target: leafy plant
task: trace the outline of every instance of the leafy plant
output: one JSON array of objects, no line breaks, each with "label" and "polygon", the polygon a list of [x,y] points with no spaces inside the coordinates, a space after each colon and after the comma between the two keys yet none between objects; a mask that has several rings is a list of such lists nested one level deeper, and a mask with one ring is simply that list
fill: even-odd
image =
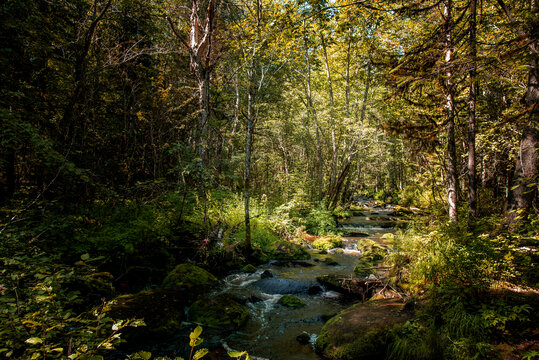
[{"label": "leafy plant", "polygon": [[0,320],[3,326],[0,332],[0,342],[5,345],[0,350],[4,357],[25,358],[32,359],[64,356],[70,359],[81,359],[100,354],[111,349],[121,342],[121,330],[128,326],[145,326],[142,320],[116,320],[107,316],[108,304],[103,297],[99,305],[88,311],[79,312],[75,309],[84,304],[84,295],[72,288],[71,283],[84,279],[95,272],[94,268],[86,263],[90,260],[89,256],[83,256],[78,266],[69,266],[61,263],[59,256],[36,252],[7,258],[0,258],[4,268],[0,271],[5,282],[0,297]]}]

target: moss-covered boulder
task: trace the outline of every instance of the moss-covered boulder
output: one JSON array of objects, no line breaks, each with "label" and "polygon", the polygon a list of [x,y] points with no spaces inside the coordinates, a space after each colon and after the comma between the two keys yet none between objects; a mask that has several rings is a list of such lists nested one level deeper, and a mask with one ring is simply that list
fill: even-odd
[{"label": "moss-covered boulder", "polygon": [[242,272],[247,273],[255,273],[257,269],[256,268],[256,267],[251,264],[246,264],[248,265],[243,266],[241,270]]},{"label": "moss-covered boulder", "polygon": [[374,302],[359,303],[341,312],[329,320],[323,327],[319,336],[316,341],[315,346],[316,351],[329,359],[350,360],[379,359],[385,358],[388,347],[394,337],[392,328],[405,322],[411,318],[411,314],[402,310],[403,303],[393,299]]},{"label": "moss-covered boulder", "polygon": [[207,271],[193,264],[180,264],[175,267],[165,278],[162,285],[163,288],[176,288],[193,289],[206,288],[216,284],[217,278]]},{"label": "moss-covered boulder", "polygon": [[302,300],[295,296],[285,294],[279,299],[278,303],[283,306],[287,307],[298,308],[306,306],[306,303],[302,301]]},{"label": "moss-covered boulder", "polygon": [[361,251],[362,261],[379,261],[383,259],[388,253],[386,248],[375,241],[370,239],[362,239],[357,242],[357,248]]},{"label": "moss-covered boulder", "polygon": [[272,259],[281,260],[303,260],[310,259],[310,255],[307,250],[300,245],[291,242],[286,240],[282,240],[271,245],[269,255]]},{"label": "moss-covered boulder", "polygon": [[131,340],[142,340],[175,334],[180,327],[182,320],[184,320],[184,308],[186,305],[185,297],[181,292],[176,289],[158,289],[154,290],[145,291],[134,294],[122,295],[114,299],[109,306],[108,316],[115,319],[132,319],[130,318],[144,319],[147,326],[134,328],[127,328],[127,337]]},{"label": "moss-covered boulder", "polygon": [[208,299],[201,299],[192,304],[189,310],[189,321],[212,328],[224,330],[234,330],[239,328],[244,325],[248,318],[248,312],[243,306],[229,296],[224,295]]},{"label": "moss-covered boulder", "polygon": [[334,266],[338,266],[339,264],[338,262],[331,258],[328,257],[326,258],[321,262],[324,263],[325,265]]},{"label": "moss-covered boulder", "polygon": [[372,274],[376,274],[376,272],[374,268],[372,263],[367,261],[362,261],[356,265],[353,271],[357,276],[361,278],[365,278]]},{"label": "moss-covered boulder", "polygon": [[324,236],[317,239],[312,242],[312,244],[313,248],[323,250],[327,250],[340,247],[342,246],[342,239],[340,236],[336,235],[327,235],[329,236]]}]

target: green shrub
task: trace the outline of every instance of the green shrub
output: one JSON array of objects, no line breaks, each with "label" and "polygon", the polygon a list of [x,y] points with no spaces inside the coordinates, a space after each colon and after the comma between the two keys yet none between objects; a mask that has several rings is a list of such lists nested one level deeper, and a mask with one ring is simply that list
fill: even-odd
[{"label": "green shrub", "polygon": [[309,214],[307,216],[305,225],[308,233],[316,235],[322,235],[333,234],[337,233],[337,229],[336,222],[331,211],[326,208],[325,204],[322,201],[318,206],[310,210]]}]

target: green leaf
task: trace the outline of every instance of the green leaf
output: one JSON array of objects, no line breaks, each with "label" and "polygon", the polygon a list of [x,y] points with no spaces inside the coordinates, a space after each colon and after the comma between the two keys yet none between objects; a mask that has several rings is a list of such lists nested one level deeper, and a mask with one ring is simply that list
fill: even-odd
[{"label": "green leaf", "polygon": [[86,260],[90,259],[90,255],[87,253],[83,254],[82,254],[80,258],[81,258],[82,261],[86,261]]},{"label": "green leaf", "polygon": [[198,338],[201,334],[203,329],[202,328],[201,326],[197,326],[190,334],[190,339],[194,339]]},{"label": "green leaf", "polygon": [[201,343],[202,345],[203,339],[199,338],[196,339],[191,339],[190,342],[190,346],[193,347],[199,346]]},{"label": "green leaf", "polygon": [[228,355],[231,357],[239,357],[243,355],[245,353],[243,352],[228,352]]},{"label": "green leaf", "polygon": [[198,360],[205,356],[209,351],[205,348],[204,348],[196,351],[193,357],[193,360]]},{"label": "green leaf", "polygon": [[28,338],[25,342],[32,345],[38,344],[42,343],[42,339],[37,337],[30,337],[32,338]]}]

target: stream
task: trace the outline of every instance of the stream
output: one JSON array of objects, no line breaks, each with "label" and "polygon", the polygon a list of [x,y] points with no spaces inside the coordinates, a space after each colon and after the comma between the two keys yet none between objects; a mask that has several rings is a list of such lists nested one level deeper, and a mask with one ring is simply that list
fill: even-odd
[{"label": "stream", "polygon": [[[303,261],[272,261],[258,267],[256,272],[251,274],[243,273],[231,274],[223,280],[224,285],[217,293],[227,293],[244,300],[250,314],[250,319],[243,329],[228,336],[223,342],[230,348],[236,350],[245,350],[252,356],[274,360],[317,360],[322,359],[314,352],[313,345],[323,325],[329,318],[357,301],[341,294],[327,289],[318,283],[317,277],[330,274],[337,274],[349,277],[362,254],[357,249],[357,242],[367,238],[384,244],[383,234],[395,231],[395,225],[403,217],[395,216],[392,207],[385,208],[366,208],[365,211],[355,212],[353,216],[339,222],[339,226],[344,234],[342,248],[329,250],[326,254],[321,254],[319,250],[310,249],[311,259]],[[283,294],[291,294],[301,299],[307,305],[301,308],[288,308],[277,303]],[[310,341],[302,345],[295,337],[305,333]],[[327,259],[333,260],[337,264],[330,265]]]}]

